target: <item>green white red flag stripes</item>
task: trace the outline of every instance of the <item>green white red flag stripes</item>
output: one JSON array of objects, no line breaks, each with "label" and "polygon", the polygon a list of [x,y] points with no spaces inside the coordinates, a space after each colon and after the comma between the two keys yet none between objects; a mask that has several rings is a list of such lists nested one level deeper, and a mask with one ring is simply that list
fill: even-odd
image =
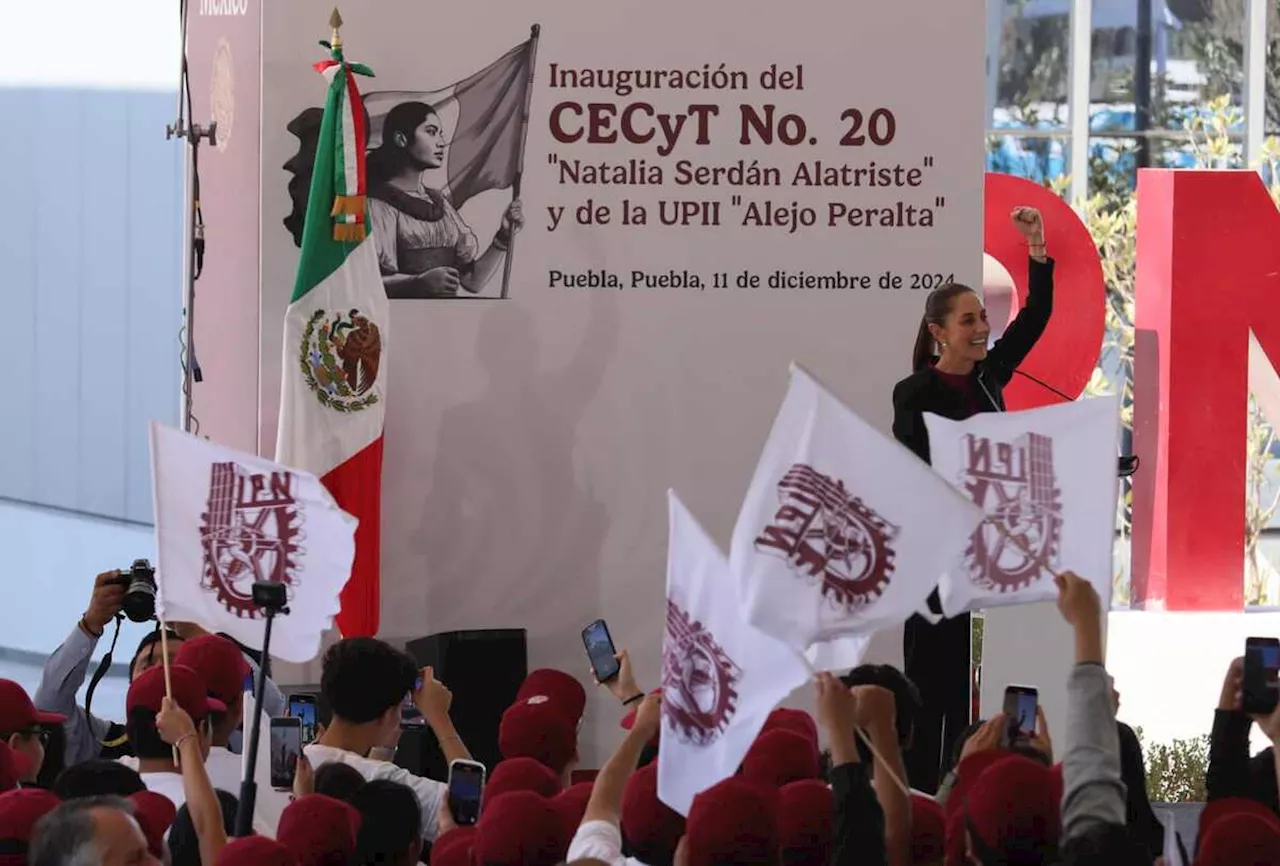
[{"label": "green white red flag stripes", "polygon": [[341,508],[359,520],[352,576],[342,592],[337,624],[344,637],[376,634],[379,614],[379,543],[388,306],[368,225],[365,178],[364,113],[355,75],[372,75],[367,67],[345,61],[335,19],[330,59],[315,65],[329,83],[312,177],[295,288],[285,320],[283,377],[276,461],[318,475]]}]

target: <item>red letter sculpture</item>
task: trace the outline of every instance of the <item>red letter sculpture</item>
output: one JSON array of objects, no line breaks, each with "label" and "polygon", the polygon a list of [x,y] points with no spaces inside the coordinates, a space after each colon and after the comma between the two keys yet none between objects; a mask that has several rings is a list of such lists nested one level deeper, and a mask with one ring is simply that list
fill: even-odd
[{"label": "red letter sculpture", "polygon": [[1145,170],[1140,173],[1136,291],[1135,400],[1135,450],[1143,462],[1134,480],[1133,599],[1144,608],[1192,611],[1239,611],[1243,605],[1243,589],[1249,334],[1251,328],[1274,368],[1280,360],[1280,215],[1255,172]]},{"label": "red letter sculpture", "polygon": [[[1016,290],[1011,315],[1025,302],[1028,272],[1026,243],[1009,218],[1015,206],[1032,206],[1042,211],[1049,253],[1056,261],[1054,311],[1046,331],[1019,369],[1074,398],[1082,393],[1098,360],[1105,326],[1106,288],[1097,249],[1086,226],[1064,200],[1037,183],[1009,175],[988,172],[985,177],[985,252],[1001,263],[1013,278]],[[1009,410],[1020,410],[1061,403],[1064,399],[1028,378],[1016,375],[1004,393]]]}]

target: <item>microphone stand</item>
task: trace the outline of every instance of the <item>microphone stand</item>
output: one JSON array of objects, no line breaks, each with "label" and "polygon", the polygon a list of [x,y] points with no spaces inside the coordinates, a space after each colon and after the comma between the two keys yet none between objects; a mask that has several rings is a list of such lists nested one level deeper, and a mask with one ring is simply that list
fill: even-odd
[{"label": "microphone stand", "polygon": [[[1118,459],[1118,477],[1127,478],[1135,474],[1140,465],[1140,459],[1135,455],[1121,455]],[[1023,377],[1039,385],[1067,402],[1074,402],[1078,398],[1073,398],[1051,385],[1032,375],[1015,368],[1014,373]]]},{"label": "microphone stand", "polygon": [[[261,735],[262,701],[267,673],[265,664],[259,664],[255,689],[254,711],[246,753],[245,774],[242,781],[233,832],[233,837],[245,837],[253,834],[253,815],[255,810],[257,789],[256,780],[257,759]],[[268,658],[274,618],[280,614],[288,615],[285,585],[274,581],[258,581],[253,584],[252,592],[253,604],[263,611],[265,622],[262,656],[264,661]]]}]

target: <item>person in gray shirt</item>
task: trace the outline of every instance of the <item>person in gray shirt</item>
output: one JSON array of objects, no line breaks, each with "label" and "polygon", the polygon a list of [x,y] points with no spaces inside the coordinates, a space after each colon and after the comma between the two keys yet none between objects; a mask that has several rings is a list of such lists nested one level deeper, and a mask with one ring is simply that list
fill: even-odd
[{"label": "person in gray shirt", "polygon": [[[111,571],[97,575],[88,608],[67,638],[46,661],[33,701],[38,709],[65,715],[68,720],[64,724],[65,745],[63,766],[67,767],[99,757],[120,758],[131,754],[123,725],[91,715],[77,704],[76,695],[85,680],[92,654],[111,623],[121,611],[126,588],[119,583],[120,571]],[[159,627],[142,639],[130,662],[129,681],[151,667],[162,663]],[[270,716],[285,715],[285,700],[277,686],[268,678],[264,690],[262,710]],[[168,633],[168,650],[172,658],[182,641],[182,634],[202,633],[201,628],[174,625],[179,629]],[[241,752],[241,736],[238,732],[228,745],[232,751]],[[256,683],[257,662],[246,655]]]}]

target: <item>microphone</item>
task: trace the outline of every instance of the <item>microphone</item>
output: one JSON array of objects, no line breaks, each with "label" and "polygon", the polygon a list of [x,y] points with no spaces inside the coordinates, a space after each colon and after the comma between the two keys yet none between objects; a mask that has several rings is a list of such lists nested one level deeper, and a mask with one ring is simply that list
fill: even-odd
[{"label": "microphone", "polygon": [[[1118,459],[1118,477],[1125,478],[1133,476],[1136,472],[1140,465],[1140,459],[1135,455],[1121,455]],[[1077,399],[1069,396],[1060,390],[1036,377],[1021,370],[1015,368],[1014,373],[1023,377],[1039,385],[1067,402],[1073,402]]]}]

